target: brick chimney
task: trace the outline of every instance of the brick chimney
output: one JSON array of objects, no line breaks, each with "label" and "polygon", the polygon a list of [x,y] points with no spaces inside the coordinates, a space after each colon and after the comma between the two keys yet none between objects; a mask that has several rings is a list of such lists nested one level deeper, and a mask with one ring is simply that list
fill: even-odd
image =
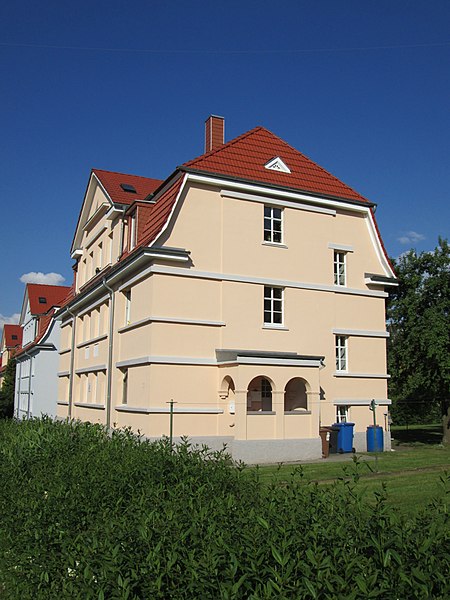
[{"label": "brick chimney", "polygon": [[205,153],[218,148],[224,144],[224,117],[212,115],[210,115],[205,122]]}]

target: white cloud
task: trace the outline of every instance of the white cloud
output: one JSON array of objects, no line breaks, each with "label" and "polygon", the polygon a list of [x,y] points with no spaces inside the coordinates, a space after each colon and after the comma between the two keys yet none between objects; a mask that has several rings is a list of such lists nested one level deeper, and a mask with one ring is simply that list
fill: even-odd
[{"label": "white cloud", "polygon": [[3,332],[3,328],[5,324],[16,324],[19,322],[20,314],[18,313],[14,313],[13,315],[9,316],[10,317],[0,314],[0,336],[1,336]]},{"label": "white cloud", "polygon": [[414,244],[420,241],[422,241],[426,239],[424,235],[416,232],[414,231],[410,231],[408,232],[407,232],[402,236],[398,238],[398,241],[402,244]]},{"label": "white cloud", "polygon": [[20,281],[25,284],[30,283],[39,284],[58,285],[64,283],[65,279],[61,274],[52,272],[45,274],[41,272],[32,272],[24,274],[20,277]]}]

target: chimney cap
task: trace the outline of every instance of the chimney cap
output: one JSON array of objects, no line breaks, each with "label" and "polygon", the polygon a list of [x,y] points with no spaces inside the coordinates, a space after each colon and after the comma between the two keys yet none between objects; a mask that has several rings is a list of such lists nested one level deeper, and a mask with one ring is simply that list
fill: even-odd
[{"label": "chimney cap", "polygon": [[220,119],[224,120],[225,118],[223,116],[212,114],[210,114],[205,121],[205,123],[209,120],[207,119],[213,118]]}]

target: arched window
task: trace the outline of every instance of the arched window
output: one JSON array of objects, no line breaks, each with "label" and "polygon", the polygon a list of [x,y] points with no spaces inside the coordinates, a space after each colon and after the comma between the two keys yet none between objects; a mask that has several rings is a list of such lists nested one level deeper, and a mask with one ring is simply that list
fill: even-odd
[{"label": "arched window", "polygon": [[285,388],[284,401],[284,410],[287,412],[298,410],[308,410],[307,391],[306,382],[300,378],[292,378],[287,384]]},{"label": "arched window", "polygon": [[264,411],[272,411],[272,384],[267,378],[260,376],[253,379],[248,386],[247,395],[247,412]]}]

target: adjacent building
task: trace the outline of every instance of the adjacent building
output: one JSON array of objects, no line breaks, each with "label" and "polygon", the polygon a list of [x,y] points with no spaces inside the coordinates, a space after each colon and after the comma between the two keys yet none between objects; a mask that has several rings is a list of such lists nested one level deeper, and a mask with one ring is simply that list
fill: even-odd
[{"label": "adjacent building", "polygon": [[3,380],[8,362],[20,350],[22,342],[22,329],[20,325],[12,324],[5,324],[3,330],[0,348],[0,389],[3,385]]},{"label": "adjacent building", "polygon": [[15,353],[16,365],[15,400],[14,413],[17,418],[39,417],[45,414],[56,418],[57,386],[58,380],[57,375],[59,359],[58,349],[60,330],[60,323],[54,319],[55,310],[61,305],[71,291],[71,287],[39,284],[26,284],[23,303],[18,328],[23,332],[22,347]]},{"label": "adjacent building", "polygon": [[385,304],[388,287],[397,284],[373,215],[375,205],[265,128],[258,127],[224,144],[224,119],[212,116],[206,121],[206,154],[181,165],[165,181],[94,169],[90,175],[70,254],[76,262],[74,292],[58,313],[61,331],[57,416],[99,422],[111,427],[130,427],[153,439],[169,433],[170,401],[174,401],[173,433],[220,448],[225,442],[234,457],[250,462],[282,461],[321,456],[320,426],[347,419],[355,423],[355,448],[364,451],[366,427],[372,423],[371,400],[376,400],[376,420],[382,425],[390,402],[387,395]]}]

